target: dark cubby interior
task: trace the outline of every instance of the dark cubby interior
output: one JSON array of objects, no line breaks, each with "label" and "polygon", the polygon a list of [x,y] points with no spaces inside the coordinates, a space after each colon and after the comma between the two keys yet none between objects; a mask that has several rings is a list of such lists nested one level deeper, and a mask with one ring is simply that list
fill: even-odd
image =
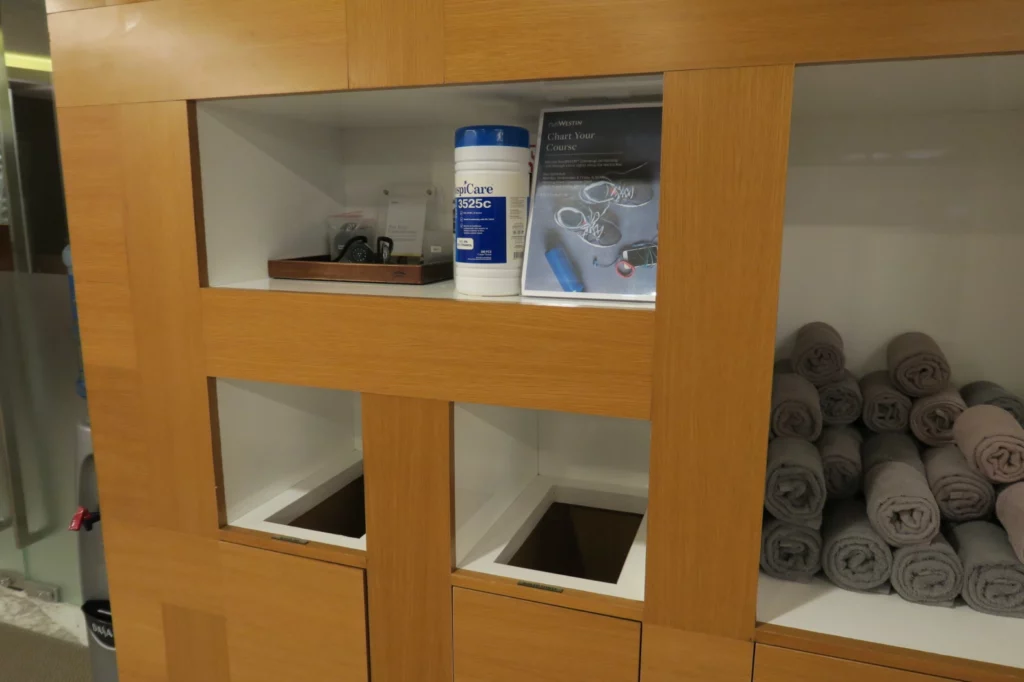
[{"label": "dark cubby interior", "polygon": [[554,502],[548,508],[538,523],[520,547],[506,563],[513,566],[602,582],[616,583],[643,518],[642,514],[609,510],[573,504]]},{"label": "dark cubby interior", "polygon": [[292,520],[288,525],[296,527],[355,538],[361,538],[366,533],[364,477],[359,476],[316,506]]}]

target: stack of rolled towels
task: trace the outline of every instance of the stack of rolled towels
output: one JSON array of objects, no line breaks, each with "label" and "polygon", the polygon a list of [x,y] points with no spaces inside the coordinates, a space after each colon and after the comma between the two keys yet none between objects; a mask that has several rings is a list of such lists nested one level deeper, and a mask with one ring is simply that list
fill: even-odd
[{"label": "stack of rolled towels", "polygon": [[956,389],[951,383],[951,366],[935,340],[920,331],[894,337],[886,349],[886,368],[857,378],[847,369],[843,340],[835,328],[823,322],[812,322],[799,329],[791,357],[776,362],[773,380],[760,564],[764,573],[783,580],[807,582],[821,572],[835,585],[853,591],[888,593],[893,590],[906,601],[953,607],[960,598],[972,609],[989,614],[1024,618],[1024,401],[994,382],[976,381]]}]

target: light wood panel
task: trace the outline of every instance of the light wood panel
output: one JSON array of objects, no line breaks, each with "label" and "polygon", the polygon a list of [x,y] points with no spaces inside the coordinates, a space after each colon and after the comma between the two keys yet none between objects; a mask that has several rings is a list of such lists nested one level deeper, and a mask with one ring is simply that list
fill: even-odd
[{"label": "light wood panel", "polygon": [[231,682],[279,682],[283,680],[340,680],[359,682],[367,680],[366,618],[363,571],[227,543],[221,543],[225,610]]},{"label": "light wood panel", "polygon": [[349,85],[352,89],[393,87],[438,84],[443,82],[444,66],[443,0],[347,0],[349,47],[348,51]]},{"label": "light wood panel", "polygon": [[898,58],[1024,50],[1024,4],[1014,0],[866,0],[851,2],[812,0],[636,0],[625,4],[610,0],[445,0],[445,77],[447,82],[475,82],[568,77],[803,62],[820,62]]},{"label": "light wood panel", "polygon": [[359,550],[311,541],[300,544],[279,539],[274,535],[249,529],[230,526],[226,526],[220,530],[220,538],[223,542],[235,544],[332,563],[360,568],[366,568],[366,553]]},{"label": "light wood panel", "polygon": [[122,127],[123,199],[125,207],[132,309],[136,333],[141,411],[148,445],[147,455],[152,471],[166,491],[161,502],[175,529],[216,537],[219,527],[209,395],[204,371],[198,265],[192,185],[189,104],[182,102],[124,105],[121,114]]},{"label": "light wood panel", "polygon": [[769,648],[765,644],[843,659],[860,661],[886,667],[963,680],[967,682],[1019,682],[1024,674],[1020,669],[900,648],[774,625],[760,624],[755,631],[755,639],[758,643],[758,651]]},{"label": "light wood panel", "polygon": [[754,651],[753,643],[690,632],[685,632],[657,625],[644,624],[643,632],[640,682],[749,682]]},{"label": "light wood panel", "polygon": [[454,565],[453,444],[453,403],[445,401],[393,397],[367,393],[362,396],[362,410],[367,548],[367,589],[371,667],[374,682],[450,682],[452,675],[452,621],[450,575]]},{"label": "light wood panel", "polygon": [[478,591],[599,614],[630,620],[640,621],[643,613],[643,602],[576,590],[559,588],[558,592],[525,585],[515,579],[458,569],[451,576],[452,585]]},{"label": "light wood panel", "polygon": [[758,645],[756,649],[753,682],[862,682],[867,679],[876,682],[945,682],[946,678],[932,676],[812,654],[764,645]]},{"label": "light wood panel", "polygon": [[197,610],[182,608],[165,604],[163,608],[163,623],[166,643],[167,677],[168,682],[222,682],[229,679],[226,637],[226,622],[224,617]]},{"label": "light wood panel", "polygon": [[299,3],[274,0],[161,0],[48,15],[57,105],[70,106],[210,98],[345,89],[347,85],[345,2],[338,0],[306,0]]},{"label": "light wood panel", "polygon": [[649,418],[654,311],[377,297],[206,289],[202,293],[208,373],[219,377],[288,383],[348,390],[385,392],[399,395],[636,418]]},{"label": "light wood panel", "polygon": [[780,66],[671,73],[665,76],[658,287],[652,404],[652,433],[644,623],[750,641],[754,626],[770,387],[780,262],[793,67]]},{"label": "light wood panel", "polygon": [[118,147],[120,140],[120,109],[114,106],[76,109],[57,109],[64,188],[76,281],[103,282],[127,284],[127,258],[124,227],[124,207],[121,200],[122,168]]},{"label": "light wood panel", "polygon": [[76,302],[79,309],[79,321],[83,355],[87,363],[115,368],[136,369],[137,362],[130,293],[126,283],[97,282],[75,277]]},{"label": "light wood panel", "polygon": [[639,623],[454,587],[455,639],[455,682],[520,682],[525,679],[537,682],[637,682],[641,638]]},{"label": "light wood panel", "polygon": [[151,1],[153,0],[46,0],[46,9],[47,13],[53,13],[94,8]]}]

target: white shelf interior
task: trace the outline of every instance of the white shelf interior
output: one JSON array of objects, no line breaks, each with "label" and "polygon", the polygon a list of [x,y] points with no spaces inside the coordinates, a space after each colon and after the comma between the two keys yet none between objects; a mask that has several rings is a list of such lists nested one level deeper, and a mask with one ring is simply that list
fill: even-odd
[{"label": "white shelf interior", "polygon": [[979,379],[993,380],[1016,392],[1024,392],[1024,360],[1015,341],[1024,335],[1024,317],[1016,313],[1024,293],[1024,277],[1020,277],[1020,255],[1024,253],[1024,68],[1024,55],[802,67],[797,70],[791,138],[777,332],[779,355],[788,355],[796,331],[804,323],[818,319],[830,322],[844,337],[849,369],[858,375],[884,367],[886,342],[903,331],[920,330],[934,337],[950,360],[955,386]]},{"label": "white shelf interior", "polygon": [[245,381],[217,379],[217,399],[221,458],[227,520],[230,525],[269,533],[365,550],[366,535],[356,538],[288,525],[362,475],[361,417],[359,395],[351,392]]},{"label": "white shelf interior", "polygon": [[[844,338],[848,369],[858,375],[885,367],[885,346],[896,334],[917,329],[933,336],[950,361],[954,386],[983,378],[1024,395],[1024,357],[1018,352],[1024,326],[1019,310],[1024,291],[1021,263],[1024,243],[1024,55],[1002,56],[801,67],[797,69],[790,148],[777,332],[777,355],[789,356],[796,330],[808,321],[823,320],[833,324]],[[1024,620],[983,615],[966,607],[944,608],[912,604],[897,597],[846,592],[819,578],[807,586],[759,576],[758,621],[866,641],[1024,668]]]},{"label": "white shelf interior", "polygon": [[[646,546],[646,505],[649,474],[650,428],[648,421],[621,419],[460,403],[455,406],[455,472],[456,560],[459,568],[549,585],[638,600],[643,599]],[[633,540],[616,584],[511,566],[506,561],[516,552],[553,501],[645,515]]]},{"label": "white shelf interior", "polygon": [[[451,234],[454,175],[454,130],[462,125],[508,123],[536,131],[542,109],[580,104],[660,100],[662,88],[661,76],[633,77],[364,91],[209,101],[197,104],[197,117],[209,286],[401,296],[421,296],[416,286],[335,286],[331,283],[271,282],[267,277],[267,260],[327,253],[325,218],[346,209],[383,206],[383,188],[430,185],[439,189],[434,211],[428,217],[428,228]],[[427,297],[455,297],[450,288],[437,288]]]},{"label": "white shelf interior", "polygon": [[856,593],[840,589],[821,577],[808,584],[781,581],[762,574],[759,578],[757,621],[858,640],[1024,669],[1024,619],[1000,617],[979,613],[960,603],[954,608],[913,604],[904,600],[894,593],[889,595]]}]

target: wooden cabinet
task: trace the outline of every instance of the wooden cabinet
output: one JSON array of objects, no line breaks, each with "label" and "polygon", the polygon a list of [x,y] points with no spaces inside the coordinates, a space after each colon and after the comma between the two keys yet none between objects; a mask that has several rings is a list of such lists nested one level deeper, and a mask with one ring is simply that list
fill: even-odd
[{"label": "wooden cabinet", "polygon": [[941,682],[948,679],[895,669],[764,645],[757,645],[755,652],[753,682],[863,682],[867,680],[874,682]]},{"label": "wooden cabinet", "polygon": [[363,570],[221,542],[224,609],[231,682],[277,682],[281,680],[307,680],[311,682],[334,680],[357,682],[367,680],[367,645]]},{"label": "wooden cabinet", "polygon": [[518,682],[525,679],[540,682],[636,682],[638,678],[640,647],[640,623],[454,587],[454,624],[455,682]]}]

